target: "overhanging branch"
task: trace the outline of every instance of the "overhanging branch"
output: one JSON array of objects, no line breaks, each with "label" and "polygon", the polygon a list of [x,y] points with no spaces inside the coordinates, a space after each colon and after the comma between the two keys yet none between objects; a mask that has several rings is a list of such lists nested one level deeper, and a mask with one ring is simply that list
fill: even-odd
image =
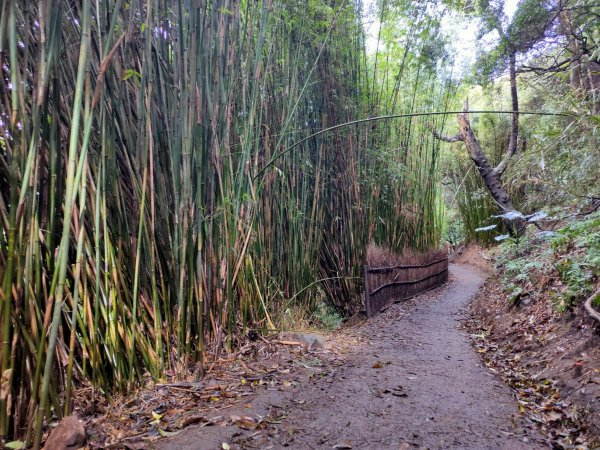
[{"label": "overhanging branch", "polygon": [[[311,139],[315,137],[341,128],[369,122],[402,118],[430,116],[462,114],[466,111],[444,111],[442,112],[426,112],[402,114],[396,114],[383,116],[371,117],[338,124],[315,132],[296,142],[275,155],[259,170],[257,174],[252,177],[253,181],[259,178],[267,169],[273,165],[276,160]],[[562,117],[584,117],[593,116],[590,114],[563,113],[553,113],[533,111],[516,111],[494,110],[474,110],[465,112],[470,113],[507,114],[517,113],[523,115],[557,116]]]}]

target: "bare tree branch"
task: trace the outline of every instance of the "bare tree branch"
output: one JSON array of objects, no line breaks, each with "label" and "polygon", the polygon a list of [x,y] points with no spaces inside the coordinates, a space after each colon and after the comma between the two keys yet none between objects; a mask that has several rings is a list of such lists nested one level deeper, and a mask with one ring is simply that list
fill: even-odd
[{"label": "bare tree branch", "polygon": [[566,59],[556,63],[549,67],[544,67],[528,66],[523,64],[519,70],[520,74],[521,73],[533,72],[537,74],[542,74],[550,72],[559,72],[563,71],[568,70],[572,59]]},{"label": "bare tree branch", "polygon": [[456,142],[465,141],[464,140],[463,136],[459,133],[453,136],[449,136],[438,133],[435,129],[432,128],[431,130],[435,138],[442,141],[452,143]]}]

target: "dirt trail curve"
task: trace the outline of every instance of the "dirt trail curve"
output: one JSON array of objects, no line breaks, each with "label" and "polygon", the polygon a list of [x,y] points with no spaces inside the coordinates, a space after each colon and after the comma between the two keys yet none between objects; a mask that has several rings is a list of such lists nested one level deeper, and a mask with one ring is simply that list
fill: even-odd
[{"label": "dirt trail curve", "polygon": [[266,392],[253,401],[252,407],[255,414],[264,414],[275,405],[286,418],[260,443],[250,444],[260,432],[236,430],[234,426],[186,430],[180,435],[156,444],[160,449],[188,449],[219,448],[222,442],[230,442],[231,448],[298,448],[411,449],[415,448],[444,449],[531,449],[543,448],[523,434],[523,430],[514,423],[517,404],[510,390],[485,367],[470,345],[466,332],[460,329],[461,310],[483,282],[483,277],[469,266],[451,265],[451,285],[408,302],[392,306],[384,313],[334,338],[349,344],[342,364],[328,377],[306,379],[296,388],[281,392]]}]

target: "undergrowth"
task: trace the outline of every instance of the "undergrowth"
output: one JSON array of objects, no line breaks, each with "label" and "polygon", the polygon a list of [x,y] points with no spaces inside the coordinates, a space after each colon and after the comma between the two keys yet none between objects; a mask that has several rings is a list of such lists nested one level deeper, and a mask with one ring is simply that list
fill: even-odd
[{"label": "undergrowth", "polygon": [[559,313],[567,311],[591,294],[600,277],[600,211],[579,219],[575,219],[556,231],[531,232],[519,239],[509,239],[500,245],[498,257],[496,261],[496,269],[501,277],[503,289],[510,303],[517,304],[526,299],[534,299],[543,295],[548,297],[554,304]]},{"label": "undergrowth", "polygon": [[314,305],[310,306],[308,305],[296,304],[288,305],[285,309],[275,312],[274,317],[274,321],[278,330],[285,331],[310,331],[335,330],[339,328],[344,321],[344,317],[333,307],[322,298],[316,300]]}]

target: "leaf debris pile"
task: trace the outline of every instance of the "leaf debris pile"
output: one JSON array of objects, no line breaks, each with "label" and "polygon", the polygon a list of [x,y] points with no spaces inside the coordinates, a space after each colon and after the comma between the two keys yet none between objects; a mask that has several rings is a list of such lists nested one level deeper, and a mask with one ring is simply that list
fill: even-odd
[{"label": "leaf debris pile", "polygon": [[[316,349],[272,339],[250,342],[233,354],[213,362],[202,379],[198,381],[190,375],[189,379],[177,380],[173,376],[163,382],[155,383],[148,379],[147,384],[136,392],[126,396],[114,397],[110,402],[100,393],[95,393],[89,388],[79,390],[77,394],[76,414],[85,419],[88,436],[88,448],[120,448],[136,449],[147,448],[149,443],[164,437],[174,436],[189,426],[237,426],[240,430],[253,431],[250,435],[237,433],[233,442],[245,448],[260,448],[280,433],[278,426],[287,417],[278,405],[271,405],[266,415],[260,416],[253,411],[251,401],[265,391],[279,391],[297,387],[308,371],[308,379],[331,378],[332,373],[321,360],[327,358],[333,360],[333,366],[343,364],[328,350]],[[239,414],[240,410],[247,410],[248,414]],[[304,400],[298,399],[297,403],[300,407]]]},{"label": "leaf debris pile", "polygon": [[466,323],[474,345],[487,367],[497,374],[515,390],[520,410],[527,422],[536,427],[547,437],[547,444],[553,448],[594,448],[600,441],[600,340],[594,330],[594,325],[580,308],[574,309],[568,317],[559,313],[548,298],[538,295],[526,302],[510,306],[501,288],[490,280],[471,305],[470,316]]}]

